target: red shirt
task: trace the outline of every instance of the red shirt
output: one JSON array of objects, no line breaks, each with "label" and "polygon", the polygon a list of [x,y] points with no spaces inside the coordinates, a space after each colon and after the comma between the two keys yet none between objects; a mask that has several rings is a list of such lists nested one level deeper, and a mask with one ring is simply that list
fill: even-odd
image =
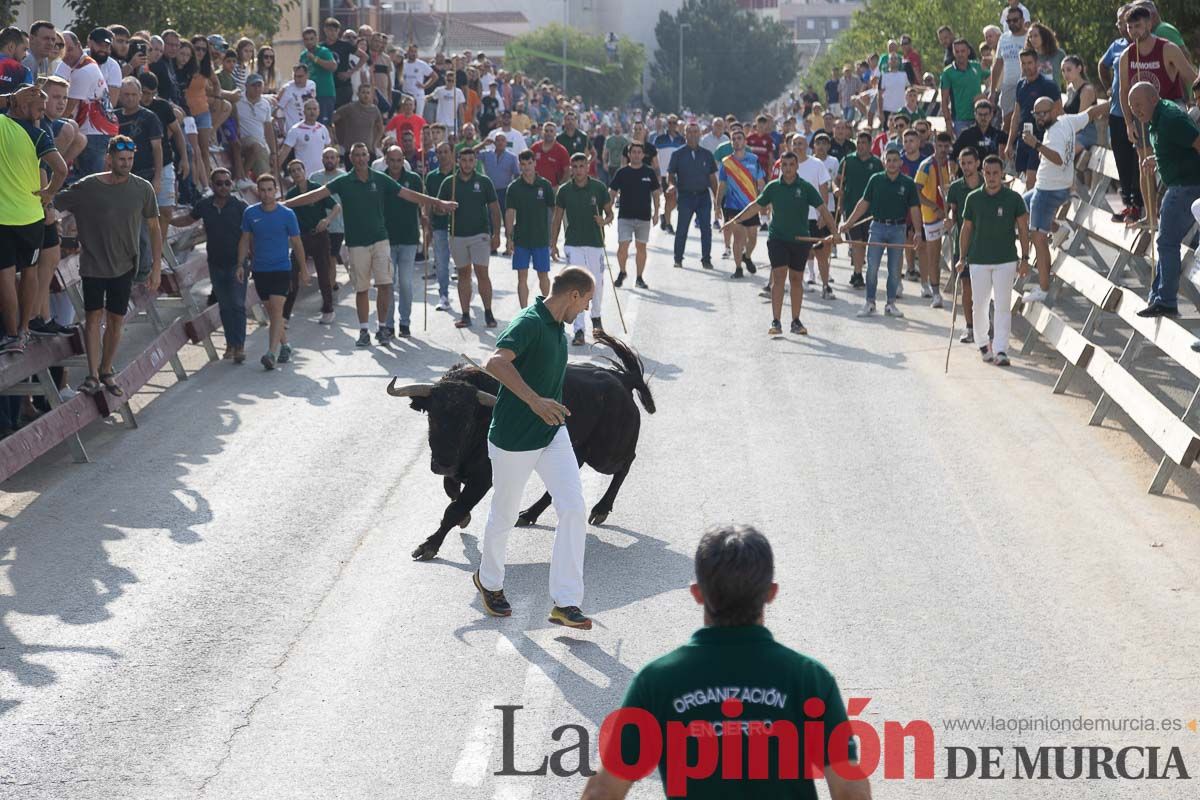
[{"label": "red shirt", "polygon": [[757,156],[764,173],[768,172],[774,152],[774,139],[768,134],[762,134],[755,132],[746,137],[747,147]]},{"label": "red shirt", "polygon": [[565,179],[570,165],[570,155],[564,146],[556,141],[551,145],[547,147],[544,140],[539,140],[529,148],[535,153],[535,170],[538,175],[546,179],[555,187],[561,185]]},{"label": "red shirt", "polygon": [[385,129],[386,132],[394,132],[398,143],[404,131],[409,130],[413,132],[415,141],[419,143],[421,140],[421,134],[423,127],[428,123],[423,117],[415,114],[409,115],[397,114],[390,119]]}]

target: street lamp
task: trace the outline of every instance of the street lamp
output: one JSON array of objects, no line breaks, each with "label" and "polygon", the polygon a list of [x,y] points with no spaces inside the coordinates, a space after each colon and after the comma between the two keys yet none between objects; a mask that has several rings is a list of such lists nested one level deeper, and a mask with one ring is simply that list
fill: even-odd
[{"label": "street lamp", "polygon": [[683,63],[683,30],[692,26],[688,23],[679,23],[679,73],[678,82],[679,96],[677,112],[682,115],[683,109],[683,76],[684,72]]}]

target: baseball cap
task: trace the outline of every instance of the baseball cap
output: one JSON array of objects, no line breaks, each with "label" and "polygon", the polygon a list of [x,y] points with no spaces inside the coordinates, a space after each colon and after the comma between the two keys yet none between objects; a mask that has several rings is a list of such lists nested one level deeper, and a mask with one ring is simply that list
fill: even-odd
[{"label": "baseball cap", "polygon": [[100,43],[112,43],[113,39],[113,33],[108,29],[103,27],[99,27],[92,30],[88,37],[88,40]]},{"label": "baseball cap", "polygon": [[211,47],[218,51],[223,52],[228,48],[228,44],[225,38],[219,34],[213,34],[206,37]]},{"label": "baseball cap", "polygon": [[246,80],[246,85],[255,84],[263,84],[265,79],[259,74],[255,73],[251,73]]}]

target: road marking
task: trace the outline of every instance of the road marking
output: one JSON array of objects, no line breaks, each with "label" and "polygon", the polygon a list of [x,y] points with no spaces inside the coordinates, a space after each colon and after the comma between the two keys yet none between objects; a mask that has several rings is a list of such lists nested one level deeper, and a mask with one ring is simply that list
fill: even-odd
[{"label": "road marking", "polygon": [[476,721],[468,736],[452,774],[452,784],[476,787],[481,785],[488,771],[494,739],[493,728],[496,718],[491,700],[480,700],[476,715]]}]

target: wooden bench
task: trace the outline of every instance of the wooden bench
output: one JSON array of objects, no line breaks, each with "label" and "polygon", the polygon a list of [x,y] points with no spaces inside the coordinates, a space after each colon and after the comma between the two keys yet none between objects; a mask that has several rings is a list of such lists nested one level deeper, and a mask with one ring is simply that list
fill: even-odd
[{"label": "wooden bench", "polygon": [[[82,330],[76,329],[71,336],[31,339],[23,354],[0,357],[0,395],[11,396],[39,395],[45,397],[51,410],[34,422],[0,441],[0,480],[5,479],[60,442],[69,439],[75,462],[87,462],[88,456],[77,431],[97,416],[87,413],[85,407],[89,402],[95,411],[93,398],[86,397],[87,403],[76,403],[77,397],[64,403],[49,369],[72,356],[84,353]],[[62,410],[69,405],[71,410]]]}]

